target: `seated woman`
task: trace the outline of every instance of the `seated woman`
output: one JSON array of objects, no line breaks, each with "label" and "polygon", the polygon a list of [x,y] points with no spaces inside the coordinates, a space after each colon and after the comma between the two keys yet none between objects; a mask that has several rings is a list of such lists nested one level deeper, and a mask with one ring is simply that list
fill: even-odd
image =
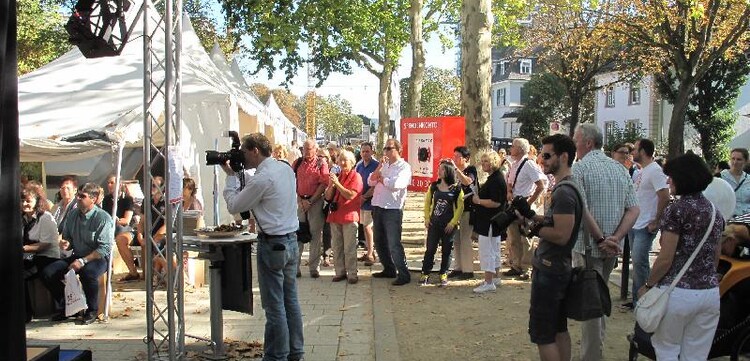
[{"label": "seated woman", "polygon": [[750,213],[734,218],[728,221],[728,224],[723,234],[722,245],[722,254],[732,257],[741,257],[741,248],[750,248]]},{"label": "seated woman", "polygon": [[132,254],[128,246],[137,245],[134,241],[135,237],[131,224],[134,213],[134,203],[133,198],[125,193],[123,188],[117,193],[116,178],[113,174],[107,178],[107,193],[104,197],[102,203],[102,209],[111,214],[115,203],[115,197],[117,194],[117,208],[115,220],[115,242],[119,252],[128,269],[129,273],[118,281],[122,282],[136,281],[140,279]]},{"label": "seated woman", "polygon": [[[23,245],[25,274],[30,276],[42,270],[48,265],[60,258],[60,249],[58,243],[57,225],[52,215],[49,211],[49,206],[46,198],[41,193],[37,192],[33,185],[28,185],[21,190],[21,212],[23,223]],[[31,320],[32,309],[28,289],[26,288],[26,306],[27,313],[26,318],[27,322]]]}]

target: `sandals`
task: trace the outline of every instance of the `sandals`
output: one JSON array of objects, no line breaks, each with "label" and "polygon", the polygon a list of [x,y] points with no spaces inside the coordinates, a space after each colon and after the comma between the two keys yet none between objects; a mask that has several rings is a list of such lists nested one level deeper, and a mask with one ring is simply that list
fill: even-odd
[{"label": "sandals", "polygon": [[129,274],[119,279],[119,282],[129,282],[138,281],[140,280],[140,276],[137,274]]}]

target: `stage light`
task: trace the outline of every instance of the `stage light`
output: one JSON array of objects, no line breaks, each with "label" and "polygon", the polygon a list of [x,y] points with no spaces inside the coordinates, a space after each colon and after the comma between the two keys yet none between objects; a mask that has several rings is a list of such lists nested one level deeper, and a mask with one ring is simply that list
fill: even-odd
[{"label": "stage light", "polygon": [[71,44],[76,45],[86,58],[93,58],[119,55],[127,42],[129,35],[128,25],[125,20],[125,15],[131,4],[129,0],[79,0],[74,7],[74,11],[65,26]]}]

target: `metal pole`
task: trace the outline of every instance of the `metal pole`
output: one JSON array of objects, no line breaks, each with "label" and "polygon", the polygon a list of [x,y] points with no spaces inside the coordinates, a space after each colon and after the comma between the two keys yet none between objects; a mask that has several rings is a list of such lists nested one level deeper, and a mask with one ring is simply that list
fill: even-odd
[{"label": "metal pole", "polygon": [[151,127],[154,116],[152,106],[154,99],[153,91],[152,45],[153,35],[150,29],[151,16],[148,1],[144,1],[142,6],[143,12],[143,25],[144,47],[143,53],[144,69],[144,128],[143,151],[143,189],[144,197],[142,205],[142,230],[145,248],[144,253],[144,263],[143,267],[147,294],[146,299],[147,334],[144,341],[147,345],[147,355],[149,360],[153,360],[157,350],[154,339],[154,320],[153,309],[154,305],[153,298],[154,291],[153,282],[153,259],[152,255],[153,249],[151,242],[150,231],[152,226],[151,217]]},{"label": "metal pole", "polygon": [[[120,188],[122,164],[122,155],[124,146],[123,142],[118,142],[112,147],[116,147],[115,181],[115,191],[113,195],[113,206],[111,210],[111,214],[114,221],[117,222],[117,218],[116,216],[118,207],[117,202],[120,195]],[[104,320],[108,320],[111,306],[112,292],[112,279],[113,271],[112,273],[113,254],[111,253],[108,261],[107,276],[107,285],[106,298],[104,314]]]},{"label": "metal pole", "polygon": [[[213,190],[213,200],[214,222],[214,226],[219,226],[220,222],[219,221],[219,201],[218,197],[219,195],[218,191],[219,173],[219,167],[215,165],[213,168],[214,181]],[[215,139],[215,143],[214,150],[218,151],[218,139]]]},{"label": "metal pole", "polygon": [[629,237],[630,236],[626,235],[623,247],[622,258],[621,286],[620,291],[620,296],[621,300],[628,300],[629,280],[630,254]]}]

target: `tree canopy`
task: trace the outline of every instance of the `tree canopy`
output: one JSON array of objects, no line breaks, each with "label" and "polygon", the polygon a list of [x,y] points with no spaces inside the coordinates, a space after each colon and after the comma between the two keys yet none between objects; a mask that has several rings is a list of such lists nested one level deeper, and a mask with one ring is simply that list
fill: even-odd
[{"label": "tree canopy", "polygon": [[50,62],[68,51],[71,47],[67,40],[68,36],[63,27],[66,21],[65,17],[61,15],[62,7],[54,2],[34,0],[17,0],[17,18],[18,70],[19,76],[28,73]]},{"label": "tree canopy", "polygon": [[[421,95],[421,116],[426,117],[433,117],[447,115],[460,115],[461,104],[460,101],[460,91],[461,87],[460,80],[452,71],[433,67],[427,67],[426,69],[423,89]],[[410,96],[409,88],[412,84],[411,78],[402,78],[399,83],[401,91],[401,113],[402,117],[407,117],[407,111],[411,104],[412,100]]]}]

